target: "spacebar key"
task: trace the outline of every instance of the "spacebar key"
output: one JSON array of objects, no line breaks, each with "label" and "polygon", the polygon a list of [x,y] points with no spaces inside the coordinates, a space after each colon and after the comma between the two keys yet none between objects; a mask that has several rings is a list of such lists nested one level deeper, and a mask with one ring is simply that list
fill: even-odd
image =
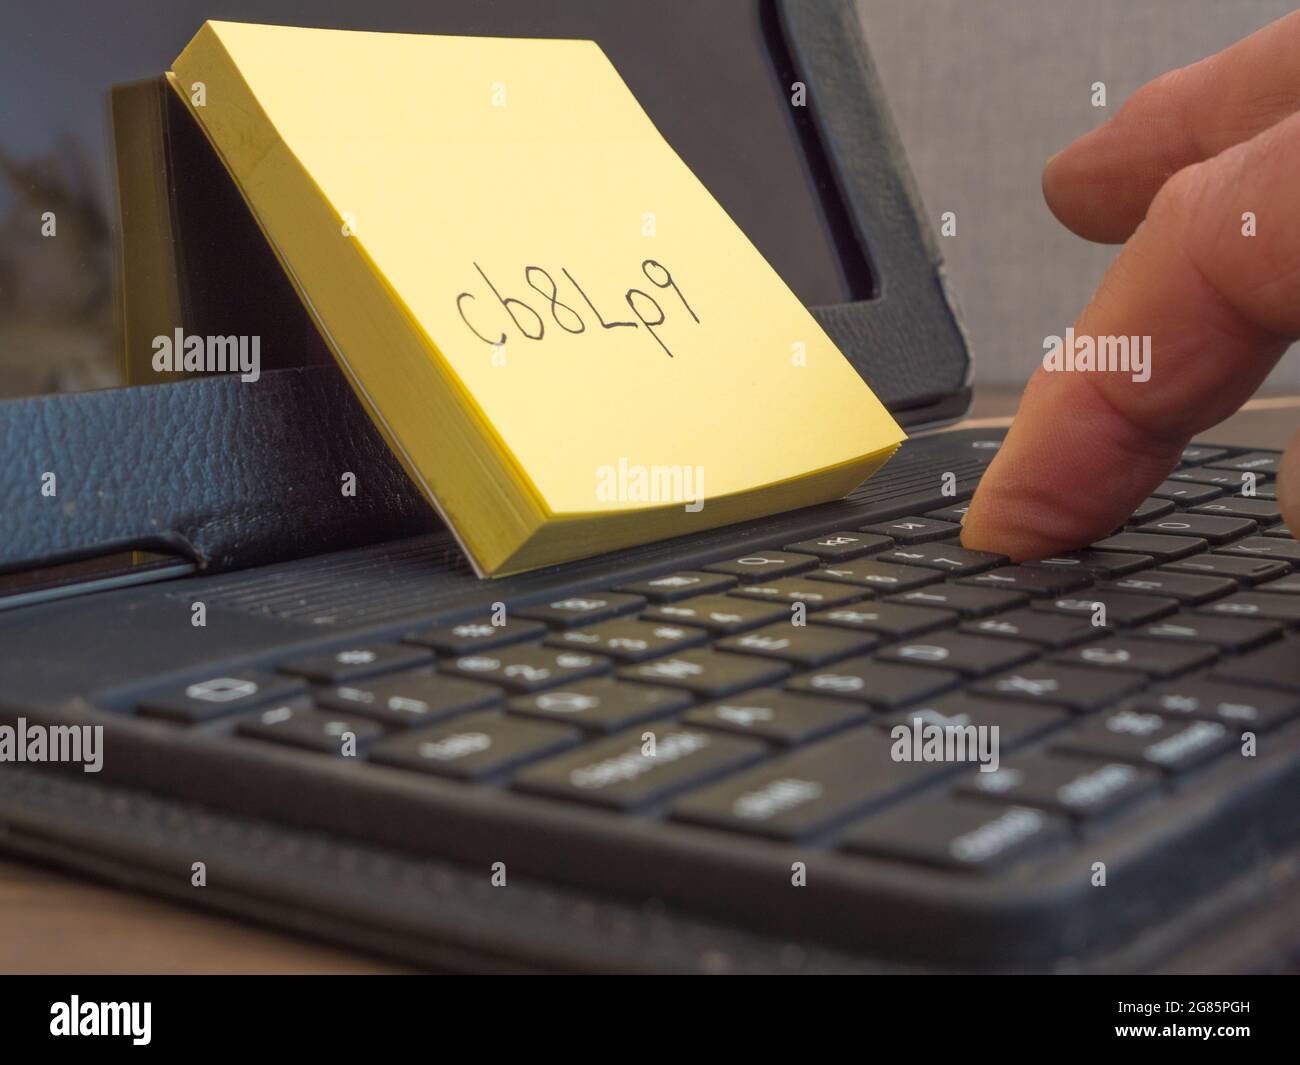
[{"label": "spacebar key", "polygon": [[516,789],[624,810],[633,810],[758,760],[768,750],[764,744],[751,740],[721,736],[712,731],[669,724],[656,729],[651,726],[592,743],[525,770],[513,780]]}]

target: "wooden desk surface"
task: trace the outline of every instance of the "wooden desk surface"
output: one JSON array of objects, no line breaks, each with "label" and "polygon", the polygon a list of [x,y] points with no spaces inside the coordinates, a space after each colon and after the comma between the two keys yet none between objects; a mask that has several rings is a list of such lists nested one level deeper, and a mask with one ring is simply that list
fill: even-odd
[{"label": "wooden desk surface", "polygon": [[[0,973],[263,973],[328,974],[398,972],[399,968],[362,956],[221,917],[210,916],[173,904],[96,885],[45,869],[0,859]],[[1300,424],[1300,397],[1271,397],[1252,401],[1247,408],[1204,436],[1249,446],[1282,449]],[[968,420],[955,428],[1007,422],[1017,397],[1005,393],[978,395]]]}]

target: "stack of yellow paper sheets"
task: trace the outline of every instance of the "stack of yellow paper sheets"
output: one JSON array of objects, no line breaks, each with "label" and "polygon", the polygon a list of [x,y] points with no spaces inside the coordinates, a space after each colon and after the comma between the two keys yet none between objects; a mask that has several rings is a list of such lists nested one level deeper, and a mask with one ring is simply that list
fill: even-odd
[{"label": "stack of yellow paper sheets", "polygon": [[169,80],[211,140],[360,399],[419,488],[449,524],[482,576],[516,572],[836,498],[856,487],[892,454],[904,435],[889,414],[791,291],[660,135],[600,48],[591,41],[422,36],[208,22],[175,61]]}]

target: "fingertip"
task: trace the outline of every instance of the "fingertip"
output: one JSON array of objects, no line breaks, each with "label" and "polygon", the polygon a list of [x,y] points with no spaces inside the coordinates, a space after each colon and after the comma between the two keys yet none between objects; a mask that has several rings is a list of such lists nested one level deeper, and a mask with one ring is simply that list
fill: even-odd
[{"label": "fingertip", "polygon": [[1064,225],[1069,227],[1069,223],[1063,213],[1068,206],[1065,195],[1066,177],[1061,166],[1061,160],[1070,149],[1066,148],[1051,155],[1044,165],[1041,177],[1041,188],[1044,199],[1050,211]]},{"label": "fingertip", "polygon": [[1078,236],[1097,243],[1123,243],[1141,221],[1142,209],[1135,210],[1130,202],[1131,194],[1127,188],[1114,188],[1114,146],[1109,127],[1103,126],[1084,135],[1047,160],[1042,175],[1042,191],[1047,205],[1059,222]]},{"label": "fingertip", "polygon": [[1280,466],[1277,483],[1278,504],[1284,521],[1293,534],[1300,526],[1300,430],[1293,437],[1285,452]]},{"label": "fingertip", "polygon": [[978,490],[964,521],[960,540],[963,547],[1005,555],[1013,562],[1036,560],[1077,544],[1069,545],[1053,527],[1040,528],[1023,507],[999,499],[1000,483],[994,478]]},{"label": "fingertip", "polygon": [[1016,419],[973,496],[960,537],[964,547],[1004,554],[1014,562],[1032,561],[1084,548],[1114,532],[1157,483],[1175,467],[1184,439],[1164,439],[1145,432],[1118,412],[1096,388],[1073,374],[1039,372],[1031,379]]}]

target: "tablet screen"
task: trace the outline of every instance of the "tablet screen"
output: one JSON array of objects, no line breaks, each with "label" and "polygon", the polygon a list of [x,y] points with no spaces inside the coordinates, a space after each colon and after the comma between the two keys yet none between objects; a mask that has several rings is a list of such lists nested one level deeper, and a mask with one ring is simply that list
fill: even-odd
[{"label": "tablet screen", "polygon": [[658,127],[798,296],[811,307],[869,297],[872,280],[836,192],[813,128],[810,108],[793,105],[795,89],[772,6],[760,0],[430,0],[319,0],[307,6],[296,0],[109,0],[91,5],[65,0],[45,0],[7,10],[0,45],[0,321],[0,398],[111,387],[122,384],[114,286],[120,241],[106,96],[113,85],[161,75],[205,18],[405,32],[538,37],[589,37],[600,43]]}]

